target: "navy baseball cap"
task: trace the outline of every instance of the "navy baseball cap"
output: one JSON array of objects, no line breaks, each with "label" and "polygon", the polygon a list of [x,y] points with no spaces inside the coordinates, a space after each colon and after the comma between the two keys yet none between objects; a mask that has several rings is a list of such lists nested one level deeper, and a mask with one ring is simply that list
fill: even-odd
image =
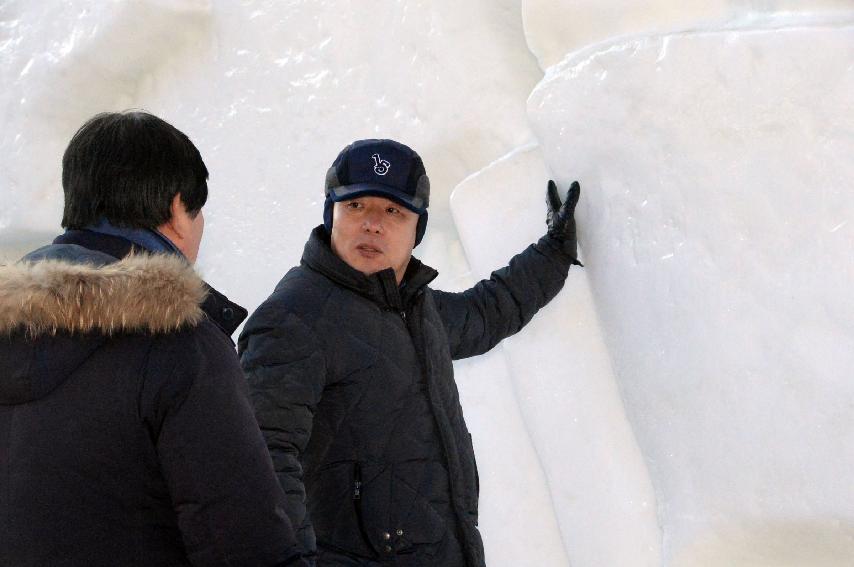
[{"label": "navy baseball cap", "polygon": [[430,184],[422,160],[416,152],[404,144],[388,139],[369,139],[355,141],[341,151],[326,174],[325,191],[326,199],[336,202],[368,195],[385,197],[393,200],[420,215],[425,214],[429,203]]}]

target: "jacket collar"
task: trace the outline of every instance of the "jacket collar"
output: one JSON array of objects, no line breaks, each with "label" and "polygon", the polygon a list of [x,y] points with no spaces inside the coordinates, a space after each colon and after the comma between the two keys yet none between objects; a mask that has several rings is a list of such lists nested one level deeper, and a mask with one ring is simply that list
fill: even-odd
[{"label": "jacket collar", "polygon": [[137,228],[115,226],[105,218],[101,218],[98,222],[92,225],[85,227],[85,230],[92,232],[120,237],[153,253],[169,253],[184,256],[183,252],[169,239],[157,230],[153,229]]},{"label": "jacket collar", "polygon": [[437,277],[438,272],[412,256],[403,281],[399,287],[393,269],[389,268],[368,276],[351,267],[334,253],[331,248],[328,234],[322,224],[313,230],[304,249],[302,264],[323,275],[337,284],[368,298],[383,307],[399,310],[406,309],[427,284]]},{"label": "jacket collar", "polygon": [[[163,293],[162,287],[151,291],[158,293],[157,297],[149,297],[153,306],[165,307],[170,314],[176,316],[181,313],[202,312],[230,337],[248,314],[247,310],[233,302],[201,280],[182,256],[170,254],[148,254],[144,248],[122,237],[85,230],[71,230],[57,237],[52,244],[27,255],[23,264],[14,268],[20,272],[45,261],[51,271],[64,274],[56,281],[63,282],[67,276],[66,272],[80,273],[84,281],[99,281],[100,275],[123,270],[128,262],[138,267],[142,276],[147,269],[163,276],[171,283],[180,282],[191,288],[198,282],[200,294],[182,295],[177,287],[174,294]],[[142,327],[154,330],[163,327],[156,317],[158,309],[149,312],[154,319],[150,321],[142,320]],[[111,323],[104,321],[104,325],[93,323],[92,327],[109,332],[123,327],[116,320]],[[131,278],[127,283],[130,287],[124,291],[138,293],[138,299],[146,299],[150,296],[134,288],[135,279]],[[165,328],[176,322],[167,318]],[[110,283],[121,279],[114,275]],[[170,297],[172,301],[164,302],[163,297]],[[196,316],[192,316],[186,322],[191,322]],[[11,266],[3,269],[13,270]],[[165,268],[166,272],[158,272]]]},{"label": "jacket collar", "polygon": [[162,333],[197,324],[204,316],[200,307],[206,293],[203,283],[187,263],[172,255],[130,254],[124,258],[102,264],[69,261],[67,250],[64,258],[46,257],[35,262],[26,261],[0,267],[0,335],[8,335],[19,330],[32,338],[58,334],[97,333],[105,335],[127,332]]}]

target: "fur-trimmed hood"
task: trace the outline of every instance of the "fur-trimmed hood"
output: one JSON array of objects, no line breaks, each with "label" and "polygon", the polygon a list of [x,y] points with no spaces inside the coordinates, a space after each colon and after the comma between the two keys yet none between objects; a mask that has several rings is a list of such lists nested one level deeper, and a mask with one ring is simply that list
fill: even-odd
[{"label": "fur-trimmed hood", "polygon": [[0,267],[0,404],[19,404],[42,398],[57,387],[112,335],[122,333],[163,333],[198,324],[205,316],[201,306],[209,289],[184,259],[170,255],[134,254],[118,259],[79,247],[51,245],[33,259]]},{"label": "fur-trimmed hood", "polygon": [[108,335],[118,332],[148,331],[153,333],[173,331],[183,326],[197,324],[204,315],[200,306],[206,296],[206,287],[188,263],[178,256],[159,254],[136,254],[102,266],[87,263],[79,264],[52,259],[0,266],[0,333],[7,334],[16,330],[24,330],[30,337],[62,331],[72,333],[100,332]]}]

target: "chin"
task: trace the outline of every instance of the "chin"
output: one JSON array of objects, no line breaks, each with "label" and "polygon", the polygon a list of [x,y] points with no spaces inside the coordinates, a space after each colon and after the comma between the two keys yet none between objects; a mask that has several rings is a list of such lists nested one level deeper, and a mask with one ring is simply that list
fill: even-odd
[{"label": "chin", "polygon": [[357,258],[352,261],[347,262],[351,267],[362,273],[366,275],[370,275],[377,272],[382,270],[384,268],[371,262],[366,262],[361,258]]}]

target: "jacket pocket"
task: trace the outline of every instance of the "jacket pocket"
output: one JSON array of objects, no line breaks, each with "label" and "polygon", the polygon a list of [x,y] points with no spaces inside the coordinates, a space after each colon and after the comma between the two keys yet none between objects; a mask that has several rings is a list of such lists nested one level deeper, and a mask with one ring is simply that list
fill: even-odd
[{"label": "jacket pocket", "polygon": [[[387,556],[390,548],[396,552],[404,552],[416,545],[429,545],[441,542],[446,533],[446,518],[436,509],[430,495],[438,488],[440,493],[447,494],[446,472],[440,463],[417,461],[404,463],[362,463],[359,469],[361,479],[359,504],[356,508],[360,524],[360,532],[372,548],[381,556]],[[443,483],[440,488],[432,484],[433,479]],[[448,502],[447,512],[451,510]]]},{"label": "jacket pocket", "polygon": [[[446,518],[436,508],[430,497],[447,493],[447,474],[440,463],[420,462],[400,464],[373,463],[349,461],[327,465],[315,474],[308,496],[309,511],[319,546],[362,557],[375,557],[387,554],[387,545],[399,553],[415,545],[436,544],[442,540],[447,530]],[[449,501],[445,503],[447,513],[452,513]]]},{"label": "jacket pocket", "polygon": [[388,514],[392,525],[387,526],[398,549],[404,550],[413,545],[431,545],[439,543],[446,535],[448,523],[453,515],[446,470],[442,464],[434,461],[419,461],[395,464],[390,479],[389,497],[394,504]]},{"label": "jacket pocket", "polygon": [[371,557],[375,555],[373,547],[365,536],[361,510],[363,493],[361,465],[352,461],[331,463],[318,471],[307,485],[307,501],[310,520],[313,526],[318,544],[328,548],[365,557]]}]

